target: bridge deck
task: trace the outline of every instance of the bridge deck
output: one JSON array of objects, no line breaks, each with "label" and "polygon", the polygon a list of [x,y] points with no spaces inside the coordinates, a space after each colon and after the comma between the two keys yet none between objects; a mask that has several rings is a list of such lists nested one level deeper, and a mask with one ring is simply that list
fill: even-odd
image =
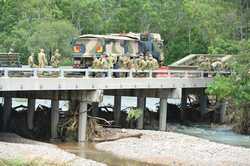
[{"label": "bridge deck", "polygon": [[[206,87],[212,81],[213,77],[204,77],[204,71],[175,71],[171,70],[159,71],[146,71],[124,70],[105,70],[83,69],[43,69],[21,68],[0,68],[0,91],[17,91],[50,90],[84,90],[107,89],[156,89],[187,88],[202,88]],[[92,76],[100,74],[103,76],[97,78]],[[208,72],[207,74],[211,76]]]}]

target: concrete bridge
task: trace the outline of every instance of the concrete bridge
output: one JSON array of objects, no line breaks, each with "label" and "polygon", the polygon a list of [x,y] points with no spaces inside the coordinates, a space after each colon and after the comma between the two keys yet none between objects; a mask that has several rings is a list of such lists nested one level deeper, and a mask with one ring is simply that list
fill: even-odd
[{"label": "concrete bridge", "polygon": [[[33,128],[33,119],[35,108],[35,99],[50,99],[52,108],[51,115],[51,137],[56,139],[57,135],[56,129],[59,115],[59,100],[68,100],[72,103],[71,106],[76,103],[80,104],[79,113],[79,121],[78,138],[79,142],[85,141],[86,134],[87,114],[87,104],[89,103],[98,108],[98,102],[102,102],[102,95],[114,95],[114,119],[118,125],[120,120],[121,100],[121,96],[137,96],[137,105],[144,111],[146,103],[146,97],[155,97],[160,98],[160,109],[159,130],[166,131],[167,107],[167,98],[176,98],[181,99],[182,104],[186,103],[188,94],[195,94],[199,96],[201,114],[206,113],[207,103],[206,96],[204,90],[213,79],[214,73],[209,72],[186,70],[140,71],[136,70],[113,70],[76,69],[56,68],[45,68],[41,69],[33,68],[0,68],[0,96],[4,98],[4,113],[2,127],[2,131],[7,128],[12,106],[12,98],[28,98],[28,104],[27,124],[30,130]],[[143,130],[143,115],[138,121],[137,127]]]}]

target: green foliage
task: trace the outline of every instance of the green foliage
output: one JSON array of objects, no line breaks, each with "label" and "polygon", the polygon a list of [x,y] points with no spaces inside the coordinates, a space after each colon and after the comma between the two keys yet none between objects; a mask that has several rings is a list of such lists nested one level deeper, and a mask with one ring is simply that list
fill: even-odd
[{"label": "green foliage", "polygon": [[138,108],[133,107],[133,108],[130,109],[128,113],[127,120],[127,121],[136,120],[142,116],[142,110]]},{"label": "green foliage", "polygon": [[[247,48],[243,48],[244,52],[243,50],[239,55],[235,55],[231,64],[233,73],[230,76],[226,77],[222,76],[216,77],[216,78],[212,84],[208,86],[208,92],[215,95],[220,99],[229,99],[232,101],[238,106],[239,110],[249,110],[250,102],[250,53],[248,49]],[[246,47],[249,44],[245,44]],[[250,42],[245,42],[248,43]]]},{"label": "green foliage", "polygon": [[73,65],[72,58],[66,57],[67,58],[63,58],[60,63],[61,66],[72,66]]},{"label": "green foliage", "polygon": [[39,48],[45,48],[46,52],[50,54],[54,52],[54,50],[58,48],[63,55],[68,55],[68,57],[71,53],[71,49],[70,41],[71,41],[73,37],[77,35],[77,31],[70,22],[64,21],[52,21],[54,22],[48,21],[43,21],[34,26],[34,32],[28,39],[26,43],[27,47],[29,51],[34,52],[39,50]]},{"label": "green foliage", "polygon": [[233,78],[222,76],[216,76],[214,79],[213,83],[212,83],[208,86],[207,91],[209,94],[217,96],[220,101],[221,99],[221,101],[225,99],[230,97],[232,95],[235,88],[233,84],[232,85],[232,81],[231,79]]},{"label": "green foliage", "polygon": [[232,41],[228,40],[224,40],[223,38],[216,38],[212,44],[208,47],[208,52],[211,54],[232,54],[230,55],[238,54],[240,50],[239,42]]},{"label": "green foliage", "polygon": [[70,55],[70,49],[69,45],[70,39],[79,33],[91,33],[96,34],[130,32],[142,32],[146,31],[160,33],[164,40],[165,63],[169,64],[191,53],[228,53],[233,54],[238,53],[238,40],[247,39],[249,35],[248,29],[249,21],[249,16],[248,1],[243,2],[219,0],[215,1],[207,0],[153,0],[104,0],[40,0],[24,0],[20,1],[2,0],[0,3],[0,51],[8,51],[11,47],[17,52],[21,53],[21,57],[22,63],[26,63],[27,58],[31,51],[37,51],[38,48],[44,47],[49,55],[57,47],[61,48],[62,55],[66,56]]}]

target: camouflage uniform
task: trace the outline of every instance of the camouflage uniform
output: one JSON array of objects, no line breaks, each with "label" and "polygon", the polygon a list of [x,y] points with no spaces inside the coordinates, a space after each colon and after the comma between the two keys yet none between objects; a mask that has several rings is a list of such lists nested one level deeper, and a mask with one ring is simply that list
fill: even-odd
[{"label": "camouflage uniform", "polygon": [[112,54],[108,56],[107,61],[108,65],[108,69],[112,69],[114,65],[115,59],[113,55]]},{"label": "camouflage uniform", "polygon": [[124,61],[125,70],[126,69],[132,69],[132,60],[131,62],[130,57],[127,56]]},{"label": "camouflage uniform", "polygon": [[103,69],[108,69],[109,67],[108,61],[106,57],[107,56],[102,56],[100,59],[100,68]]},{"label": "camouflage uniform", "polygon": [[210,71],[211,69],[211,63],[209,59],[210,58],[202,58],[204,59],[199,59],[200,63],[200,65],[199,65],[201,70]]},{"label": "camouflage uniform", "polygon": [[92,67],[94,69],[100,69],[101,65],[100,59],[96,58],[95,58],[93,62]]},{"label": "camouflage uniform", "polygon": [[59,66],[61,54],[60,54],[58,49],[56,49],[55,53],[51,58],[51,63],[53,67],[57,68]]},{"label": "camouflage uniform", "polygon": [[148,65],[150,66],[148,66],[150,70],[155,70],[159,68],[159,65],[157,60],[151,56],[149,59]]},{"label": "camouflage uniform", "polygon": [[138,69],[141,70],[145,70],[146,69],[146,65],[147,65],[145,60],[144,60],[142,56],[140,56],[140,58],[138,60]]},{"label": "camouflage uniform", "polygon": [[46,54],[45,56],[44,49],[41,49],[39,54],[38,55],[39,68],[44,68],[47,63]]},{"label": "camouflage uniform", "polygon": [[28,57],[28,64],[32,69],[32,67],[36,67],[35,63],[34,62],[34,53],[30,53],[32,54]]},{"label": "camouflage uniform", "polygon": [[216,61],[212,63],[211,66],[213,71],[218,71],[222,70],[223,66],[222,62],[218,61]]}]

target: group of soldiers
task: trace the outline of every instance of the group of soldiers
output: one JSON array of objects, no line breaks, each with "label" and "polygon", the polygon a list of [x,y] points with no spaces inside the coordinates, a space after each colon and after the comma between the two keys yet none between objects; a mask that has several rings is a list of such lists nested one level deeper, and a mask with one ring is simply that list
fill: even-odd
[{"label": "group of soldiers", "polygon": [[159,64],[157,60],[150,54],[148,54],[144,56],[143,55],[136,57],[132,57],[124,55],[122,56],[116,56],[104,54],[100,56],[102,57],[95,57],[93,62],[92,67],[94,69],[126,69],[145,70],[155,70],[159,68]]},{"label": "group of soldiers", "polygon": [[226,56],[219,58],[212,58],[204,57],[200,56],[198,60],[199,66],[201,70],[210,71],[218,71],[229,70],[229,66],[228,62],[231,58],[233,56],[229,55],[226,55]]},{"label": "group of soldiers", "polygon": [[[28,65],[33,68],[34,67],[44,68],[48,63],[45,52],[43,48],[41,48],[39,53],[38,54],[38,65],[35,64],[34,53],[30,53],[32,54],[28,57]],[[59,67],[61,55],[59,52],[59,49],[56,49],[50,60],[51,65],[55,68]]]}]

